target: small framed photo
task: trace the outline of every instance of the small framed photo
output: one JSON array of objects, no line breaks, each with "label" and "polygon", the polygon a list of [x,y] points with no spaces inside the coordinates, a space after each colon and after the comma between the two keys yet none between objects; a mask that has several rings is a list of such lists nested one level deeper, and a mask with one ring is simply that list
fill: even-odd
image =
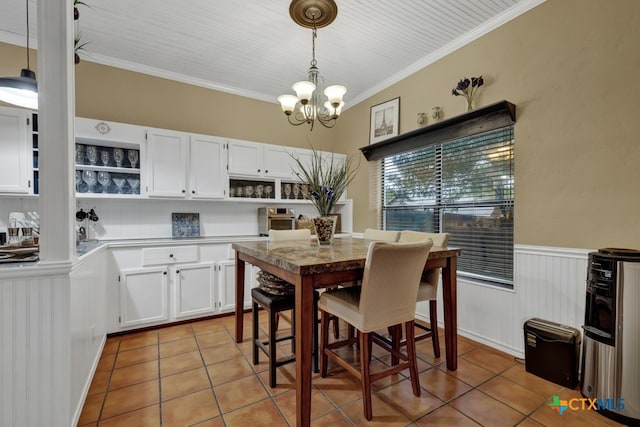
[{"label": "small framed photo", "polygon": [[400,97],[398,97],[371,107],[370,130],[370,145],[398,135],[399,133],[399,119]]}]

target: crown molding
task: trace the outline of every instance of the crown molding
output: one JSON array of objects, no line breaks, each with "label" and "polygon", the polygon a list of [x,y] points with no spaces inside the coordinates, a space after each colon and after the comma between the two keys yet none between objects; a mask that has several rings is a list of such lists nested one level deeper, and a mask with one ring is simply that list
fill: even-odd
[{"label": "crown molding", "polygon": [[[350,106],[354,106],[382,91],[448,55],[519,16],[523,14],[546,1],[547,0],[527,0],[518,3],[472,31],[468,32],[423,58],[365,91],[350,101]],[[349,109],[345,107],[343,111]]]}]

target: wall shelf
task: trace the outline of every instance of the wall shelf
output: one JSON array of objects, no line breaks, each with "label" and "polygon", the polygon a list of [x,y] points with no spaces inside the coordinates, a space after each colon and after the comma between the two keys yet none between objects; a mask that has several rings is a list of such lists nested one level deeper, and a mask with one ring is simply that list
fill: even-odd
[{"label": "wall shelf", "polygon": [[448,119],[393,137],[381,142],[360,148],[360,150],[368,161],[381,159],[388,156],[446,142],[457,139],[493,130],[513,124],[516,120],[516,106],[508,101],[501,101]]}]

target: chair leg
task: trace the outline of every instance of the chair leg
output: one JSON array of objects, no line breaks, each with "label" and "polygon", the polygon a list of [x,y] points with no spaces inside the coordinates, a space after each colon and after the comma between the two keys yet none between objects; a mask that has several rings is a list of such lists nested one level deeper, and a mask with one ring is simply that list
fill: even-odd
[{"label": "chair leg", "polygon": [[268,310],[269,314],[269,379],[270,387],[273,388],[276,386],[276,334],[275,326],[277,318],[277,313]]},{"label": "chair leg", "polygon": [[252,311],[253,319],[252,323],[253,331],[253,364],[256,365],[259,363],[259,348],[255,341],[260,339],[259,333],[258,304],[254,302],[252,306]]},{"label": "chair leg", "polygon": [[361,381],[364,410],[364,415],[366,419],[370,421],[372,418],[371,390],[370,373],[371,347],[371,337],[370,333],[360,332],[360,346],[361,352],[360,356],[361,374]]},{"label": "chair leg", "polygon": [[333,334],[335,339],[337,340],[339,337],[340,332],[339,331],[339,318],[336,316],[332,316],[333,324]]},{"label": "chair leg", "polygon": [[325,352],[325,348],[328,344],[328,329],[329,315],[326,311],[321,311],[321,322],[320,347],[319,351],[320,355],[320,371],[321,377],[326,377],[327,373],[328,366],[328,357]]},{"label": "chair leg", "polygon": [[[391,338],[391,346],[395,351],[399,352],[402,342],[402,325],[394,325],[387,328]],[[399,363],[399,358],[392,353],[391,358],[391,365],[394,366]]]},{"label": "chair leg", "polygon": [[433,350],[435,358],[440,358],[440,351],[438,331],[437,322],[437,300],[429,300],[430,320],[430,326],[432,333],[432,338]]},{"label": "chair leg", "polygon": [[277,331],[279,326],[279,322],[280,314],[278,313],[276,313],[274,325],[274,331]]},{"label": "chair leg", "polygon": [[407,356],[409,365],[410,375],[414,395],[419,397],[421,393],[417,368],[417,364],[415,344],[415,338],[414,321],[410,321],[405,323],[406,342],[407,348]]}]

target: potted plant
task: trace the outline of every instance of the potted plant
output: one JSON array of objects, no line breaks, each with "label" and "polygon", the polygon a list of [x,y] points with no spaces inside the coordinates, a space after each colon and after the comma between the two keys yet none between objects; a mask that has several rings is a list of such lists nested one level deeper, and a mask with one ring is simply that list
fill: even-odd
[{"label": "potted plant", "polygon": [[324,157],[312,147],[312,155],[310,164],[306,165],[296,156],[292,156],[295,161],[294,171],[301,181],[308,185],[308,191],[304,192],[304,197],[312,202],[320,216],[313,219],[315,229],[319,244],[324,245],[331,244],[335,228],[335,217],[330,215],[338,201],[344,193],[349,184],[353,181],[360,166],[359,162],[355,165],[353,156],[348,156],[343,163],[334,160],[333,154],[329,157]]}]

